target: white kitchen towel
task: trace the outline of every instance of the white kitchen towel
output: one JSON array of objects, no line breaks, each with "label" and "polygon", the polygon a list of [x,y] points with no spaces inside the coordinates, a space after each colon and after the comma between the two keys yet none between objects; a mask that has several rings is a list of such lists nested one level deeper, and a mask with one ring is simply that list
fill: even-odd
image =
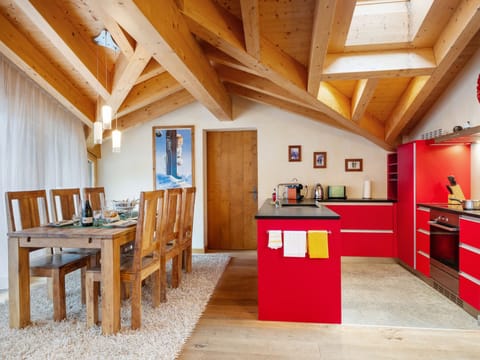
[{"label": "white kitchen towel", "polygon": [[268,248],[274,249],[278,249],[282,247],[282,231],[280,230],[268,230]]},{"label": "white kitchen towel", "polygon": [[284,257],[306,257],[306,231],[283,231],[284,249]]}]

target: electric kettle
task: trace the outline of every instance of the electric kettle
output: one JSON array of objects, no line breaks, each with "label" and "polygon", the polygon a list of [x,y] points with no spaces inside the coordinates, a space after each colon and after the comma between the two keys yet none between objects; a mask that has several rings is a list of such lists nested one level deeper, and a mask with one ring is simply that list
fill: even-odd
[{"label": "electric kettle", "polygon": [[314,191],[314,198],[317,200],[323,200],[324,194],[323,188],[321,184],[317,183],[315,186]]}]

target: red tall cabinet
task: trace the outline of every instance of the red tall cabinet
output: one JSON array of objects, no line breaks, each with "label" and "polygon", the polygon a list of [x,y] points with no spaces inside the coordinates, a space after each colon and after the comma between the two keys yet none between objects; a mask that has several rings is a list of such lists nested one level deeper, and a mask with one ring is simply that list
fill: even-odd
[{"label": "red tall cabinet", "polygon": [[419,140],[400,145],[397,150],[398,177],[397,212],[397,233],[398,255],[399,259],[412,268],[416,268],[415,254],[416,250],[416,203],[448,203],[447,176],[453,175],[462,189],[466,198],[470,197],[470,145],[435,145],[432,140]]}]

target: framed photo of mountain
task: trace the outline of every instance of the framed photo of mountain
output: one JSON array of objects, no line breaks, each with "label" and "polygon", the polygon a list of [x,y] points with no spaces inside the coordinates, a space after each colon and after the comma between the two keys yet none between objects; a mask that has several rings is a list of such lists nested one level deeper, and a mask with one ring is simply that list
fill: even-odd
[{"label": "framed photo of mountain", "polygon": [[154,126],[152,129],[154,189],[164,189],[194,186],[194,126]]}]

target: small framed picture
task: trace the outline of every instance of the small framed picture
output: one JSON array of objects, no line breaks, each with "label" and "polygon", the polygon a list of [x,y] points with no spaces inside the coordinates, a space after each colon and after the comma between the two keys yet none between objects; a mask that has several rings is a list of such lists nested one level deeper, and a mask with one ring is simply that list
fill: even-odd
[{"label": "small framed picture", "polygon": [[327,153],[325,152],[314,152],[313,155],[313,167],[316,168],[326,168],[327,166]]},{"label": "small framed picture", "polygon": [[288,147],[288,156],[289,162],[300,162],[301,160],[302,155],[301,152],[301,145],[291,145],[289,146]]},{"label": "small framed picture", "polygon": [[363,159],[345,159],[345,171],[354,171],[359,172],[363,171]]}]

